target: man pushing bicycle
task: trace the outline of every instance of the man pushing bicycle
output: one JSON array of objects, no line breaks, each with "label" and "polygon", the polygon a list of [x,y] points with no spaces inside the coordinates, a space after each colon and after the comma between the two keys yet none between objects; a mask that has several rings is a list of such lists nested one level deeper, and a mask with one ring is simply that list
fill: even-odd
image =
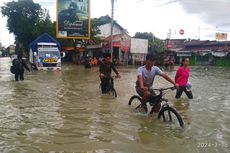
[{"label": "man pushing bicycle", "polygon": [[108,91],[109,83],[109,82],[111,78],[112,69],[116,74],[119,79],[120,77],[120,76],[117,70],[114,65],[111,61],[110,54],[106,54],[105,52],[104,57],[104,59],[103,60],[99,60],[100,64],[99,71],[100,72],[99,76],[101,80],[101,88],[102,94],[106,93]]},{"label": "man pushing bicycle", "polygon": [[[155,95],[155,93],[149,89],[153,86],[153,84],[155,77],[156,76],[158,75],[162,77],[166,80],[171,83],[177,88],[178,88],[178,86],[168,75],[161,71],[159,67],[155,66],[154,66],[156,59],[154,55],[152,54],[147,54],[146,58],[145,65],[138,68],[138,72],[136,84],[136,90],[138,94],[142,97],[141,104],[141,112],[147,113],[147,108],[146,103],[149,99],[150,97]],[[160,102],[159,104],[155,105],[153,110],[154,112],[158,112],[160,110],[161,106]]]}]

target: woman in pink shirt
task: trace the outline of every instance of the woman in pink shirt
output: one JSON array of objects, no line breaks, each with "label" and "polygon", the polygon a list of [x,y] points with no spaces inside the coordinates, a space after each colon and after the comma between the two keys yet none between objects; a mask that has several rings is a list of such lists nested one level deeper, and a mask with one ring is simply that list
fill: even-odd
[{"label": "woman in pink shirt", "polygon": [[179,67],[176,73],[175,80],[176,84],[179,84],[179,88],[177,90],[176,94],[176,98],[180,98],[183,92],[185,92],[185,93],[189,99],[193,99],[193,95],[191,90],[189,89],[188,89],[187,85],[189,84],[188,80],[190,75],[190,69],[188,65],[189,65],[189,58],[183,58],[181,66]]}]

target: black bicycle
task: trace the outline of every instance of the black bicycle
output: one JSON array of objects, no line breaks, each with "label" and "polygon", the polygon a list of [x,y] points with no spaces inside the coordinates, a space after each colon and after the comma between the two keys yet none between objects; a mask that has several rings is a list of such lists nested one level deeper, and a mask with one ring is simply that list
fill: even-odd
[{"label": "black bicycle", "polygon": [[[179,123],[179,126],[183,128],[184,127],[184,123],[181,116],[180,115],[173,107],[169,106],[168,101],[167,99],[163,98],[163,96],[168,92],[164,92],[164,91],[169,90],[173,90],[176,88],[174,87],[170,87],[168,88],[154,89],[150,89],[150,91],[157,91],[160,93],[157,95],[151,96],[148,102],[152,108],[151,109],[150,114],[153,114],[154,110],[154,106],[160,104],[162,104],[163,101],[165,103],[162,105],[158,114],[158,119],[162,120],[165,122],[175,123],[175,124]],[[128,105],[132,107],[133,109],[138,111],[141,107],[141,97],[137,95],[135,95],[130,98]],[[148,111],[147,106],[146,108],[144,108],[147,113]]]},{"label": "black bicycle", "polygon": [[[108,76],[109,82],[106,88],[106,93],[116,98],[117,97],[117,93],[114,87],[114,78],[118,78],[114,76],[110,76],[109,78]],[[101,83],[100,85],[100,89],[102,87]]]}]

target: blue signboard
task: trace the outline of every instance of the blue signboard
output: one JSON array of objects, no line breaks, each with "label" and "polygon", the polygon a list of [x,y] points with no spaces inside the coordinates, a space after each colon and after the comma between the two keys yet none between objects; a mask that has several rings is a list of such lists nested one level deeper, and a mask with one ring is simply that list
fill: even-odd
[{"label": "blue signboard", "polygon": [[69,39],[67,38],[74,39],[90,39],[90,0],[57,0],[57,17],[56,28],[57,38],[62,38]]}]

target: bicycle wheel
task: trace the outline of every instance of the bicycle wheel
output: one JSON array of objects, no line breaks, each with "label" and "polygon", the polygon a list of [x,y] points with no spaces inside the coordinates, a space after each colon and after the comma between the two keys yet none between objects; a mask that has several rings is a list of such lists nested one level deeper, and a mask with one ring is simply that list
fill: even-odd
[{"label": "bicycle wheel", "polygon": [[177,125],[178,125],[183,128],[184,127],[184,123],[181,116],[180,115],[174,108],[167,106],[165,107],[163,107],[160,111],[158,115],[158,119],[162,119],[164,122],[168,122],[173,123]]},{"label": "bicycle wheel", "polygon": [[113,88],[112,87],[109,91],[109,95],[110,95],[116,98],[117,97],[117,93],[115,89]]},{"label": "bicycle wheel", "polygon": [[[134,110],[138,110],[141,106],[141,97],[140,97],[136,95],[135,95],[131,97],[128,103],[129,106]],[[145,111],[146,113],[148,111],[146,106]]]}]

